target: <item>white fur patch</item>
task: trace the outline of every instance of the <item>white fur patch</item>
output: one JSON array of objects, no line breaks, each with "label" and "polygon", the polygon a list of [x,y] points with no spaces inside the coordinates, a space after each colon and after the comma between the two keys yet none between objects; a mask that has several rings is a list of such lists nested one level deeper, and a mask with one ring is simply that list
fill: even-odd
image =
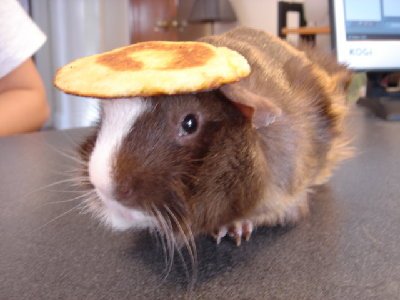
[{"label": "white fur patch", "polygon": [[102,211],[100,214],[105,221],[114,228],[121,230],[133,227],[146,227],[152,222],[152,218],[142,212],[132,209],[123,206],[113,199],[113,192],[115,184],[112,178],[112,164],[119,147],[140,115],[144,113],[151,106],[141,98],[131,99],[105,100],[103,104],[104,113],[101,126],[95,146],[89,161],[89,175],[91,183],[93,184],[98,195],[102,202]]},{"label": "white fur patch", "polygon": [[116,201],[112,199],[102,198],[102,208],[100,212],[100,217],[105,223],[111,227],[116,230],[125,230],[131,228],[146,228],[155,226],[155,222],[154,218],[140,211],[133,209],[127,208],[120,204]]}]

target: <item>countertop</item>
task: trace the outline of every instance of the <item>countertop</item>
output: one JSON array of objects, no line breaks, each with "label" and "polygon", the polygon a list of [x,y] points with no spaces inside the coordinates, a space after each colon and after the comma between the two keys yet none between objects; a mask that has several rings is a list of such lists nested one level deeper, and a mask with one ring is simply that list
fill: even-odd
[{"label": "countertop", "polygon": [[182,299],[186,298],[203,299],[400,299],[400,124],[373,118],[358,108],[351,115],[350,127],[358,155],[342,165],[328,184],[318,188],[311,197],[311,215],[294,227],[258,228],[250,240],[239,247],[227,239],[217,246],[211,238],[203,237],[197,240],[198,262],[197,275],[193,288],[189,286],[184,266],[178,255],[167,277],[162,245],[146,231],[113,232],[105,228],[90,216],[79,211],[79,194],[70,179],[78,175],[78,166],[71,156],[77,145],[90,130],[86,129],[42,132],[0,139],[0,299]]}]

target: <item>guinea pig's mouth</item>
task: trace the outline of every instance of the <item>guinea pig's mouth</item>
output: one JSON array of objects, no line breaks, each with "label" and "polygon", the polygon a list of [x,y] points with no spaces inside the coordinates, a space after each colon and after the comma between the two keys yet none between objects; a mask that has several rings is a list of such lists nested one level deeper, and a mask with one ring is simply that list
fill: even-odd
[{"label": "guinea pig's mouth", "polygon": [[142,211],[124,206],[115,200],[106,196],[96,189],[96,193],[98,194],[98,197],[95,210],[95,214],[99,216],[102,221],[113,229],[120,231],[125,230],[132,228],[145,228],[154,227],[155,222],[155,218]]}]

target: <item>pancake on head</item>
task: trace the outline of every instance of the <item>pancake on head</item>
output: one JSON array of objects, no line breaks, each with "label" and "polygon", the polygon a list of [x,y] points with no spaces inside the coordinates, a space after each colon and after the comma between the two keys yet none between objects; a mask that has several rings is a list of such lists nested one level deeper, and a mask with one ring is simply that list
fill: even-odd
[{"label": "pancake on head", "polygon": [[216,47],[206,43],[198,42],[176,42],[154,41],[134,44],[103,53],[78,59],[66,65],[57,71],[54,83],[58,88],[67,93],[86,97],[105,98],[122,98],[138,96],[151,96],[165,94],[187,93],[216,88],[224,84],[237,81],[250,74],[250,67],[245,58],[238,53],[225,47]]}]

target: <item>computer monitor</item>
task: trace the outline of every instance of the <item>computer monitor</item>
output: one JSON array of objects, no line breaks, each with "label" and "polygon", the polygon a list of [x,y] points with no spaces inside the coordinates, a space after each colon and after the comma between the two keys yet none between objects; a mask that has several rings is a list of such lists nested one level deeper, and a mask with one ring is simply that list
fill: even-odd
[{"label": "computer monitor", "polygon": [[331,20],[331,26],[333,33],[332,43],[336,51],[338,62],[345,64],[351,69],[359,71],[400,71],[400,0],[330,0]]},{"label": "computer monitor", "polygon": [[[387,120],[393,120],[400,121],[400,94],[399,90],[400,80],[400,61],[400,0],[329,0],[330,6],[332,37],[332,45],[335,50],[338,62],[347,65],[350,70],[367,72],[367,92],[365,98],[360,98],[358,103],[369,108],[374,114]],[[388,85],[389,78],[395,78],[394,87]]]}]

